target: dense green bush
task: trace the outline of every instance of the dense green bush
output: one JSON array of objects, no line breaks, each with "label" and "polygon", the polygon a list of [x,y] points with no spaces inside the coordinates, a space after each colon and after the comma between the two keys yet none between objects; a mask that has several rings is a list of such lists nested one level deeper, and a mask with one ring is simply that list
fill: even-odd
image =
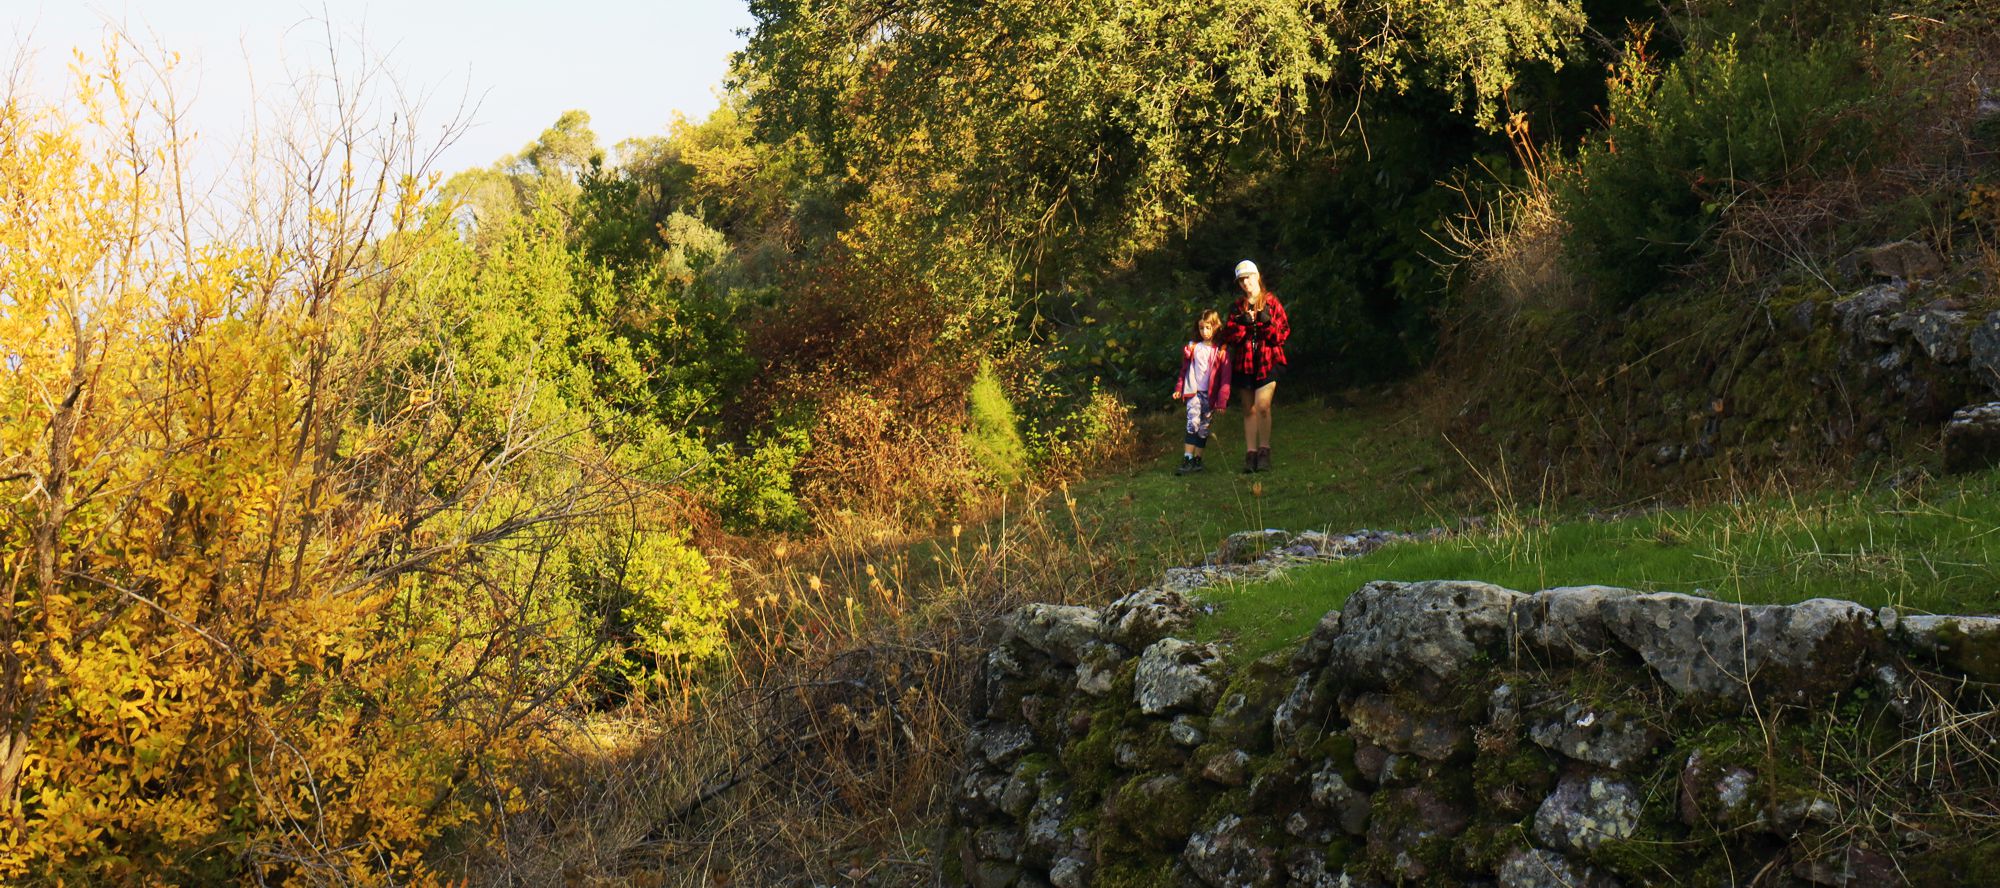
[{"label": "dense green bush", "polygon": [[1599,137],[1588,140],[1554,183],[1559,209],[1569,231],[1566,246],[1573,262],[1607,302],[1623,305],[1656,286],[1661,272],[1696,259],[1720,219],[1739,201],[1762,200],[1786,188],[1835,177],[1868,166],[1881,147],[1896,74],[1859,27],[1839,30],[1811,40],[1731,34],[1690,45],[1683,56],[1663,65],[1649,55],[1643,38],[1634,41],[1610,78],[1606,127]]},{"label": "dense green bush", "polygon": [[968,391],[967,426],[966,439],[968,448],[993,481],[1004,486],[1018,481],[1027,470],[1027,453],[1019,431],[1015,412],[990,364],[981,366]]}]

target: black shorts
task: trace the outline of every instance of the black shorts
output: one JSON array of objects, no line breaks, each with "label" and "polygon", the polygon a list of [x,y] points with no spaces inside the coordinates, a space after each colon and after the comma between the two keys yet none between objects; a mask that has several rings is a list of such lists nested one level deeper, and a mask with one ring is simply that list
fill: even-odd
[{"label": "black shorts", "polygon": [[1265,375],[1258,377],[1245,377],[1243,383],[1231,386],[1238,390],[1254,393],[1267,384],[1277,382],[1284,375],[1285,365],[1277,364],[1267,368]]}]

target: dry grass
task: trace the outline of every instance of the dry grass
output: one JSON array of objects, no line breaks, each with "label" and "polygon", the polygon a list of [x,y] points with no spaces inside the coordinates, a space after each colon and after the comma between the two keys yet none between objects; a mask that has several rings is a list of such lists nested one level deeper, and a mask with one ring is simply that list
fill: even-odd
[{"label": "dry grass", "polygon": [[1837,816],[1800,833],[1801,857],[1808,860],[1839,860],[1849,849],[1859,848],[1904,859],[1932,857],[1931,872],[1901,872],[1904,882],[1927,885],[1944,876],[1954,855],[1990,839],[2000,827],[2000,758],[1993,752],[2000,741],[2000,708],[1995,708],[1995,689],[1962,678],[1918,670],[1907,676],[1906,715],[1892,732],[1883,730],[1882,722],[1895,718],[1887,708],[1818,712],[1785,743],[1774,742],[1772,748],[1801,762],[1810,797],[1827,801]]},{"label": "dry grass", "polygon": [[1442,220],[1443,236],[1433,238],[1452,264],[1450,271],[1453,284],[1464,292],[1489,295],[1482,314],[1485,320],[1515,321],[1523,316],[1552,312],[1573,312],[1589,305],[1590,289],[1565,266],[1563,246],[1569,223],[1559,213],[1550,178],[1560,172],[1561,159],[1548,156],[1530,134],[1528,116],[1517,113],[1509,122],[1506,130],[1526,183],[1518,186],[1500,186],[1489,195],[1462,180],[1447,186],[1463,198],[1464,209]]},{"label": "dry grass", "polygon": [[1031,492],[1025,508],[1003,506],[994,519],[969,532],[954,527],[950,543],[915,546],[892,526],[857,519],[804,551],[775,546],[764,559],[736,564],[735,580],[744,592],[732,670],[710,679],[685,715],[663,705],[598,721],[530,778],[523,806],[473,858],[475,882],[511,885],[735,885],[814,884],[925,885],[937,883],[936,836],[945,816],[965,727],[965,701],[995,617],[1027,601],[1066,601],[1083,591],[1122,588],[1121,567],[1083,530],[1067,490]]}]

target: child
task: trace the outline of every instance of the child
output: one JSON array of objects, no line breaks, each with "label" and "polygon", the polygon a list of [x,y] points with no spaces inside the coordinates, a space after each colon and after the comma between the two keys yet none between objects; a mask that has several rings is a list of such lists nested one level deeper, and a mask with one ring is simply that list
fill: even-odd
[{"label": "child", "polygon": [[1217,337],[1222,325],[1219,312],[1205,309],[1199,317],[1195,330],[1195,338],[1186,344],[1174,394],[1175,400],[1185,400],[1187,420],[1183,459],[1177,473],[1186,474],[1203,470],[1202,454],[1208,439],[1212,415],[1225,410],[1230,391],[1231,366],[1225,347]]}]

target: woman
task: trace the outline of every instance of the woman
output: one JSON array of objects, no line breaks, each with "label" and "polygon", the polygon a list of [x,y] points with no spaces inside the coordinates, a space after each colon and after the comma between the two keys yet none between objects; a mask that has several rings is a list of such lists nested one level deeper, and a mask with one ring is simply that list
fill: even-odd
[{"label": "woman", "polygon": [[1235,270],[1236,281],[1243,294],[1232,305],[1224,329],[1234,377],[1241,382],[1235,388],[1245,393],[1247,408],[1244,421],[1246,454],[1244,473],[1268,470],[1271,465],[1271,407],[1277,381],[1286,369],[1286,359],[1283,346],[1290,333],[1287,314],[1275,295],[1264,289],[1258,268],[1248,259],[1239,262]]}]

